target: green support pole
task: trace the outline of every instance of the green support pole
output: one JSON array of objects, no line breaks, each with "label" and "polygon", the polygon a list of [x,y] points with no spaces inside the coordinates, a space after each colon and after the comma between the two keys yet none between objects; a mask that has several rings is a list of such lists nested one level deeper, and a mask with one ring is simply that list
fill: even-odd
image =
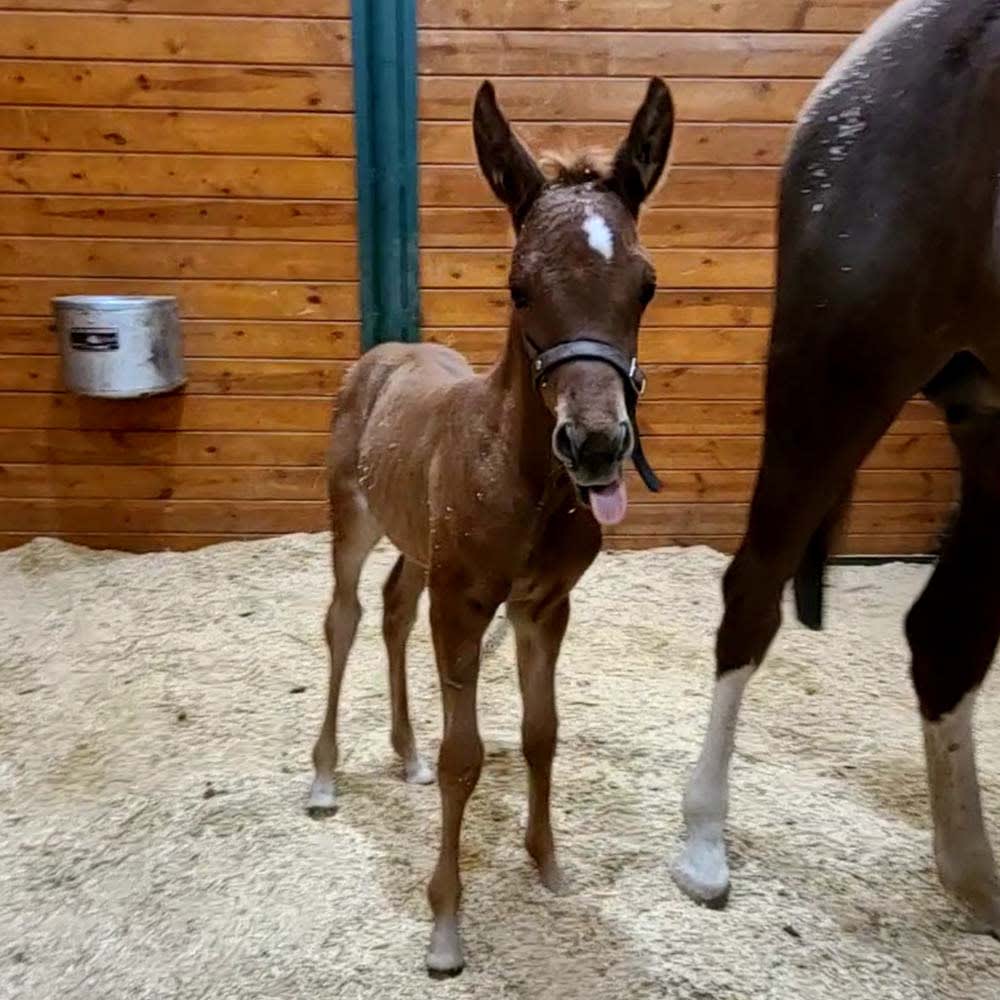
[{"label": "green support pole", "polygon": [[418,208],[416,30],[416,0],[352,0],[352,34],[357,172],[357,215],[362,317],[362,351],[385,341],[419,341]]}]

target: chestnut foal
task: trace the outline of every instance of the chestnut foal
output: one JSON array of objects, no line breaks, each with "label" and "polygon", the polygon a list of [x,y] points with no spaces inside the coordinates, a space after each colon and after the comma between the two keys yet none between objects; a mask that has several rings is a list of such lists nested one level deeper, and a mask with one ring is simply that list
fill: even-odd
[{"label": "chestnut foal", "polygon": [[426,965],[433,974],[458,974],[464,963],[458,928],[460,829],[466,804],[480,776],[483,753],[475,709],[481,638],[503,601],[514,630],[523,704],[522,745],[529,772],[529,809],[526,845],[547,888],[560,884],[549,814],[550,781],[557,726],[553,671],[569,618],[569,593],[600,550],[600,523],[618,523],[627,512],[623,464],[630,455],[650,489],[659,487],[642,454],[634,413],[644,380],[635,362],[641,313],[655,291],[655,275],[635,233],[638,211],[664,170],[673,129],[673,107],[666,83],[654,78],[625,138],[606,172],[586,159],[562,168],[550,181],[505,121],[490,83],[483,83],[474,102],[474,136],[481,168],[494,193],[509,209],[517,237],[509,277],[512,308],[506,344],[495,367],[477,376],[460,355],[443,346],[386,344],[369,351],[353,368],[341,390],[328,454],[335,588],[325,625],[331,665],[328,711],[314,751],[315,776],[308,804],[312,814],[335,810],[336,717],[343,672],[361,613],[357,592],[360,570],[376,542],[385,535],[402,552],[384,587],[384,635],[388,653],[392,714],[392,742],[411,781],[433,780],[416,749],[406,706],[405,649],[422,589],[429,587],[431,626],[443,701],[444,731],[438,762],[442,809],[440,856],[428,890],[434,921]]}]

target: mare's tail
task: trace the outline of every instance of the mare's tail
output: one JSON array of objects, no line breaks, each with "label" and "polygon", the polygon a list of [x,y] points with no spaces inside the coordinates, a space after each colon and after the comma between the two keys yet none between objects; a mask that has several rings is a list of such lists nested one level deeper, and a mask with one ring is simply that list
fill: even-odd
[{"label": "mare's tail", "polygon": [[808,542],[805,552],[793,579],[793,586],[797,616],[801,623],[810,629],[819,630],[823,628],[823,595],[825,568],[831,548],[835,542],[849,505],[852,490],[850,487],[830,509]]}]

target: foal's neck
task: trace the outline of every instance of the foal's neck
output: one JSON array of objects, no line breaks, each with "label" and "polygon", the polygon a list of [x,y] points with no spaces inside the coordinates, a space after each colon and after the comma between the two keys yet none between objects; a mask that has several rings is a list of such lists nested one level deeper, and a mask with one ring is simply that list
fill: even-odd
[{"label": "foal's neck", "polygon": [[555,427],[555,418],[544,402],[541,393],[535,385],[530,363],[516,320],[512,315],[503,352],[488,381],[494,398],[498,416],[498,431],[510,444],[512,457],[516,460],[521,474],[540,490],[544,490],[559,471],[552,452],[551,440]]}]

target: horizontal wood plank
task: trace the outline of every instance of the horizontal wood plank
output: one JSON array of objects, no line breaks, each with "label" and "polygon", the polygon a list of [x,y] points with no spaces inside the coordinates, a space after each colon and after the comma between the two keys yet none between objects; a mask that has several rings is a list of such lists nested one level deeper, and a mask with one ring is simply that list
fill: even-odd
[{"label": "horizontal wood plank", "polygon": [[[713,288],[727,287],[771,289],[774,279],[774,255],[768,250],[654,250],[651,254],[660,287]],[[451,250],[427,249],[420,254],[422,285],[426,288],[442,289],[457,288],[503,288],[507,286],[510,263],[510,252],[472,249]]]},{"label": "horizontal wood plank", "polygon": [[108,237],[154,237],[158,239],[301,239],[349,242],[355,239],[355,204],[351,201],[253,201],[233,199],[106,198],[77,196],[0,195],[0,235]]},{"label": "horizontal wood plank", "polygon": [[197,197],[222,198],[353,199],[355,195],[355,164],[346,158],[188,156],[156,154],[97,154],[19,151],[0,155],[0,192],[17,193]]},{"label": "horizontal wood plank", "polygon": [[[748,506],[740,503],[666,503],[646,503],[640,501],[629,505],[628,517],[621,524],[604,528],[606,536],[637,534],[667,533],[690,535],[721,535],[742,533],[747,522]],[[908,532],[940,532],[953,504],[936,502],[892,503],[854,502],[847,515],[846,532],[869,534]]]},{"label": "horizontal wood plank", "polygon": [[[214,467],[193,465],[145,466],[13,464],[0,465],[0,496],[15,498],[167,499],[274,499],[324,500],[326,495],[326,475],[324,467],[272,468],[257,466]],[[661,494],[647,494],[635,473],[628,473],[628,489],[633,501],[640,498],[652,503],[748,503],[753,487],[755,472],[718,470],[692,471],[671,471]],[[854,501],[904,503],[920,501],[950,504],[957,500],[957,477],[953,472],[908,470],[888,471],[864,469],[858,474]]]},{"label": "horizontal wood plank", "polygon": [[[783,161],[791,131],[789,124],[700,124],[680,123],[675,128],[671,150],[671,162],[675,165],[779,166]],[[627,131],[628,110],[624,109],[621,124],[567,122],[514,122],[517,133],[534,152],[599,149],[613,150],[623,141]],[[421,162],[427,164],[474,164],[476,160],[471,127],[467,122],[420,122],[419,130]]]},{"label": "horizontal wood plank", "polygon": [[587,0],[586,4],[571,0],[515,0],[494,4],[474,4],[466,0],[418,0],[418,22],[421,27],[438,27],[554,29],[614,29],[628,31],[639,29],[675,30],[828,31],[861,31],[886,8],[884,0],[760,0],[715,0],[709,4],[701,0],[637,0],[627,3],[616,0]]},{"label": "horizontal wood plank", "polygon": [[0,466],[0,496],[12,498],[50,498],[139,500],[326,500],[326,471],[320,467],[292,468],[181,466],[130,466],[10,464]]},{"label": "horizontal wood plank", "polygon": [[[98,550],[109,549],[140,553],[164,551],[189,551],[210,545],[239,543],[259,540],[268,536],[260,533],[240,532],[227,534],[193,533],[162,533],[148,534],[60,532],[59,537],[70,543]],[[934,551],[936,540],[934,536],[924,533],[897,535],[849,535],[834,549],[838,554],[857,555],[924,555]],[[656,535],[618,536],[604,540],[604,549],[611,551],[701,545],[729,554],[733,553],[740,540],[739,536],[692,536],[660,534]],[[36,537],[32,532],[0,532],[0,550],[18,547]]]},{"label": "horizontal wood plank", "polygon": [[172,281],[160,279],[139,280],[130,279],[19,278],[0,280],[0,315],[29,316],[48,316],[51,312],[51,298],[62,295],[138,294],[177,296],[182,316],[200,318],[357,320],[359,315],[358,291],[355,283],[320,283],[248,281]]},{"label": "horizontal wood plank", "polygon": [[[194,432],[172,433],[157,432],[0,429],[0,452],[6,463],[53,463],[60,464],[264,466],[273,467],[320,466],[325,462],[326,433],[272,432]],[[674,472],[755,471],[759,464],[760,442],[758,435],[677,435],[643,439],[651,465],[666,477]],[[955,455],[950,440],[942,435],[887,435],[875,448],[864,465],[866,469],[886,470],[947,471],[956,468]]]},{"label": "horizontal wood plank", "polygon": [[0,522],[6,529],[47,534],[63,531],[84,532],[104,532],[111,524],[120,532],[154,533],[159,532],[255,532],[282,533],[323,530],[328,524],[327,504],[320,500],[283,500],[279,502],[254,500],[158,501],[131,499],[124,501],[62,498],[21,500],[0,498]]},{"label": "horizontal wood plank", "polygon": [[[334,401],[325,395],[319,397],[299,396],[217,395],[189,392],[172,394],[141,402],[94,399],[60,391],[58,386],[46,392],[0,391],[0,426],[11,428],[48,428],[94,430],[198,430],[325,431],[329,428]],[[762,427],[762,404],[758,401],[645,399],[639,409],[639,424],[644,434],[655,436],[760,434]],[[925,400],[914,400],[906,405],[889,431],[890,435],[943,434],[946,430],[937,410]]]},{"label": "horizontal wood plank", "polygon": [[[736,327],[769,325],[771,318],[771,294],[758,290],[680,290],[661,291],[653,300],[645,313],[644,325],[649,326],[717,326]],[[502,326],[506,324],[509,311],[509,297],[506,291],[457,289],[441,290],[427,288],[422,296],[423,321],[430,327]]]},{"label": "horizontal wood plank", "polygon": [[[640,219],[641,241],[649,248],[691,248],[704,249],[769,248],[774,247],[776,214],[773,209],[667,208],[652,207],[645,210]],[[490,248],[509,247],[511,242],[509,217],[505,209],[478,207],[454,208],[424,206],[420,212],[421,229],[420,240],[423,247],[471,247]]]},{"label": "horizontal wood plank", "polygon": [[[242,321],[218,319],[196,319],[184,318],[182,329],[185,358],[263,358],[330,359],[349,360],[357,358],[360,352],[360,336],[358,323],[333,323],[303,320],[285,321]],[[0,317],[0,354],[21,354],[42,355],[58,353],[52,317]]]},{"label": "horizontal wood plank", "polygon": [[0,107],[0,131],[6,149],[99,152],[103,151],[148,153],[284,155],[353,157],[353,116],[342,114],[204,111],[112,108]]},{"label": "horizontal wood plank", "polygon": [[[0,521],[7,530],[47,533],[63,531],[102,532],[112,523],[120,532],[261,532],[276,533],[323,530],[328,524],[328,508],[324,500],[139,500],[118,501],[102,499],[13,499],[0,497]],[[700,536],[737,535],[743,531],[747,515],[746,504],[657,504],[633,503],[623,524],[605,529],[605,537],[656,534]],[[932,536],[941,531],[952,508],[948,503],[853,503],[847,518],[847,533],[876,535],[915,531]]]},{"label": "horizontal wood plank", "polygon": [[[891,559],[904,556],[925,556],[936,552],[937,537],[934,533],[920,532],[908,534],[852,534],[841,539],[833,548],[833,555],[873,556]],[[610,551],[625,551],[667,547],[706,546],[726,554],[734,554],[742,537],[735,535],[715,535],[693,536],[677,534],[648,534],[644,535],[620,535],[604,539],[604,549]]]},{"label": "horizontal wood plank", "polygon": [[449,28],[424,28],[419,31],[419,70],[422,75],[510,76],[515,75],[652,76],[668,73],[676,77],[821,77],[846,47],[854,35],[749,31],[736,32],[660,31],[490,31]]},{"label": "horizontal wood plank", "polygon": [[[0,11],[63,11],[67,10],[101,12],[124,14],[190,14],[213,15],[247,15],[247,0],[5,0]],[[350,16],[350,0],[253,0],[253,15],[260,16],[346,18]]]},{"label": "horizontal wood plank", "polygon": [[[777,168],[761,167],[690,167],[676,166],[669,171],[665,180],[649,203],[658,207],[773,207],[777,205],[780,176]],[[428,206],[496,206],[496,199],[478,168],[471,166],[424,166],[420,175],[420,196],[422,204]]]},{"label": "horizontal wood plank", "polygon": [[[348,365],[342,361],[309,360],[303,361],[282,358],[265,360],[251,359],[190,359],[187,363],[185,392],[189,394],[232,394],[313,396],[332,397],[338,389]],[[59,391],[63,385],[58,357],[14,356],[0,359],[0,391],[30,393]]]},{"label": "horizontal wood plank", "polygon": [[[766,328],[693,327],[677,328],[654,327],[644,323],[639,337],[639,357],[643,365],[654,363],[676,364],[695,363],[758,363],[764,360],[769,332]],[[476,328],[425,328],[422,332],[422,340],[442,344],[457,350],[473,363],[482,364],[492,363],[499,356],[507,337],[507,329],[500,327]],[[0,321],[0,348],[2,348],[4,327]]]},{"label": "horizontal wood plank", "polygon": [[[581,120],[601,122],[627,122],[641,103],[648,83],[647,79],[603,78],[586,87],[573,78],[509,77],[497,83],[497,96],[506,114],[516,121]],[[669,79],[678,120],[694,122],[794,122],[799,110],[815,86],[815,80]],[[420,78],[419,116],[424,119],[468,121],[479,78],[434,76]]]},{"label": "horizontal wood plank", "polygon": [[0,238],[0,275],[33,277],[70,276],[77,278],[160,278],[173,279],[194,278],[317,281],[352,281],[357,279],[356,251],[354,245],[298,242],[215,241],[211,242],[136,240],[92,240],[57,238]]},{"label": "horizontal wood plank", "polygon": [[[170,109],[208,108],[221,109],[350,112],[353,108],[351,70],[346,67],[318,67],[214,65],[179,63],[131,63],[33,59],[0,61],[0,87],[8,103],[75,106],[152,107]],[[267,52],[261,51],[258,58],[267,59]]]},{"label": "horizontal wood plank", "polygon": [[16,12],[3,14],[3,30],[0,34],[0,57],[43,59],[134,60],[163,61],[253,63],[265,58],[269,65],[351,65],[349,21],[340,19],[315,19],[298,21],[285,18],[194,16],[155,16],[137,17],[117,14],[53,12]]}]

